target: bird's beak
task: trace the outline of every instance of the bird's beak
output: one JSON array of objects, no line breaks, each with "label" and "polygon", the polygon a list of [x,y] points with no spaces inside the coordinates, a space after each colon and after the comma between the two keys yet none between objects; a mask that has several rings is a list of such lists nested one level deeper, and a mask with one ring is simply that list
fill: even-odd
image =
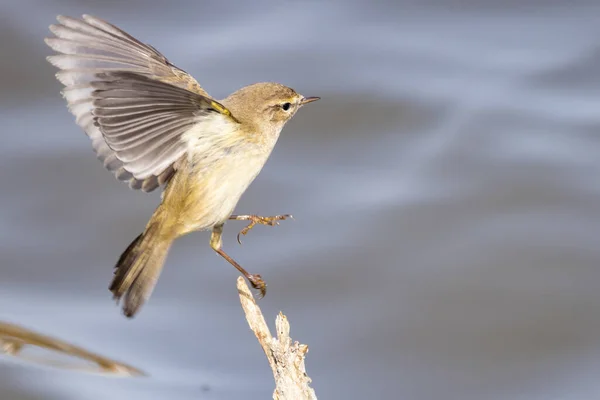
[{"label": "bird's beak", "polygon": [[319,97],[305,97],[300,101],[300,105],[304,105],[318,100],[321,98]]}]

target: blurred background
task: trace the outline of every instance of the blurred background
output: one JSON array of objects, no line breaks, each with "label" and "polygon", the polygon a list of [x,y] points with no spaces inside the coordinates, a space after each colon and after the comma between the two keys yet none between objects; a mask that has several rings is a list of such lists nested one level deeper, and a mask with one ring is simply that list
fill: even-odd
[{"label": "blurred background", "polygon": [[251,272],[263,274],[270,292],[259,304],[272,326],[279,309],[290,318],[293,338],[310,346],[306,364],[318,397],[325,399],[600,399],[600,54],[600,4],[596,1],[487,1],[461,0],[374,2],[261,2],[20,0],[0,3],[0,320],[17,323],[139,367],[149,378],[119,379],[41,367],[0,357],[0,399],[270,399],[274,384],[268,364],[241,311],[235,286],[237,271],[210,250],[208,232],[195,233],[176,241],[151,301],[133,321],[124,319],[107,290],[116,258],[143,228],[159,200],[159,193],[145,194],[127,189],[96,161],[88,140],[67,110],[43,39],[57,14],[76,16],[87,13],[102,17],[163,52],[172,62],[192,74],[216,99],[254,81],[279,81],[321,101],[302,110],[286,128],[268,164],[238,205],[237,213],[293,214],[297,220],[252,230],[240,248],[234,237],[245,224],[232,222],[226,226],[225,249]]}]

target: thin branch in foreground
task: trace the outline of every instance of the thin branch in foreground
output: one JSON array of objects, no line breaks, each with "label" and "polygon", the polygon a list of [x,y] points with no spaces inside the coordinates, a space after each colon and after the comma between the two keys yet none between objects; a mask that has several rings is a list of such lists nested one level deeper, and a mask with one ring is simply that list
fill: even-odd
[{"label": "thin branch in foreground", "polygon": [[[45,365],[66,368],[95,373],[112,374],[122,376],[144,376],[145,373],[131,366],[102,356],[66,342],[52,337],[41,334],[18,325],[6,322],[0,321],[0,353]],[[63,360],[59,361],[49,357],[33,357],[23,354],[23,350],[32,347],[41,348],[71,356],[84,360],[93,362],[98,368],[70,363]]]},{"label": "thin branch in foreground", "polygon": [[273,396],[273,400],[317,400],[314,390],[309,385],[311,380],[306,373],[304,361],[305,355],[308,351],[308,346],[297,342],[293,342],[289,335],[290,327],[287,317],[280,312],[276,319],[277,338],[272,337],[261,311],[242,276],[237,279],[237,286],[241,304],[250,327],[256,336],[266,355],[273,372],[276,386]]}]

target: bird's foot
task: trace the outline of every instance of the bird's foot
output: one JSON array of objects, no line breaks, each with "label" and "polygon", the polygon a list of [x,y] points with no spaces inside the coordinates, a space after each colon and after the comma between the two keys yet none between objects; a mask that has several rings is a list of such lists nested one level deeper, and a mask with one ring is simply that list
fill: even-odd
[{"label": "bird's foot", "polygon": [[228,219],[237,220],[246,220],[251,222],[238,233],[237,237],[238,243],[242,244],[241,243],[240,235],[246,235],[254,226],[258,224],[272,226],[278,225],[280,221],[285,220],[289,218],[293,219],[293,216],[289,214],[285,214],[279,215],[265,217],[256,215],[233,215]]},{"label": "bird's foot", "polygon": [[248,274],[246,277],[250,283],[253,288],[259,292],[258,295],[258,299],[262,299],[265,296],[266,292],[266,286],[267,286],[265,282],[259,274]]}]

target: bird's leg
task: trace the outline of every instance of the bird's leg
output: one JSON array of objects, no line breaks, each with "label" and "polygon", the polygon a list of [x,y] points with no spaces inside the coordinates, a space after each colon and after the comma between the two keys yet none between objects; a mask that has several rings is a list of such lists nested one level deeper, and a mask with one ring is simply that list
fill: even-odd
[{"label": "bird's leg", "polygon": [[231,220],[246,220],[251,222],[237,234],[237,242],[241,244],[240,235],[246,235],[255,225],[259,224],[271,226],[279,225],[279,221],[289,218],[293,219],[293,216],[290,214],[286,214],[282,215],[278,215],[266,217],[255,215],[232,215],[228,218]]},{"label": "bird's leg", "polygon": [[211,248],[217,253],[225,259],[232,265],[249,281],[253,288],[259,290],[260,295],[259,298],[265,297],[266,291],[266,284],[259,274],[250,274],[226,253],[222,249],[222,235],[223,225],[222,224],[213,227],[210,242]]}]

